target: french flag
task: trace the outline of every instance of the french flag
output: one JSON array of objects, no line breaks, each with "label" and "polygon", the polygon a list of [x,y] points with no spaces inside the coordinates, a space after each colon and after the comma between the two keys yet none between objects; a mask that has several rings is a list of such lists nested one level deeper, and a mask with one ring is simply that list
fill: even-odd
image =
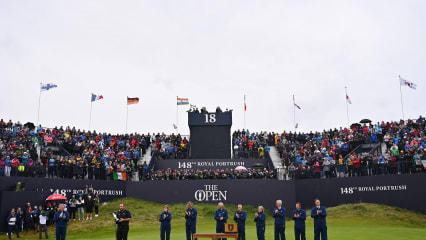
[{"label": "french flag", "polygon": [[103,96],[101,95],[96,95],[92,93],[91,98],[91,102],[97,101],[98,100],[103,99]]}]

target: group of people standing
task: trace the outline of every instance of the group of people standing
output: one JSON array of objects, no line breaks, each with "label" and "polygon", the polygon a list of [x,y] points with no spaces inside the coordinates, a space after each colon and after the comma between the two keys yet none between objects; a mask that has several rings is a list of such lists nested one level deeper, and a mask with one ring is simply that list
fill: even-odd
[{"label": "group of people standing", "polygon": [[[327,240],[327,227],[326,222],[327,212],[325,207],[321,206],[319,199],[315,199],[315,206],[311,211],[311,216],[314,220],[314,240]],[[276,200],[276,206],[272,213],[274,220],[274,240],[285,240],[285,224],[286,210],[283,206],[281,200]],[[305,222],[307,215],[300,202],[296,202],[296,207],[291,216],[295,223],[294,226],[295,240],[305,240]],[[188,202],[186,212],[185,210],[186,228],[186,236],[187,240],[191,240],[194,233],[196,233],[197,210],[193,206],[193,202]],[[161,222],[160,233],[161,240],[170,240],[172,215],[169,211],[169,207],[165,204],[163,211],[160,215],[159,220]],[[245,224],[247,217],[247,213],[243,209],[243,205],[239,204],[233,215],[233,219],[237,224],[238,240],[245,240]],[[254,218],[254,222],[256,223],[257,240],[265,240],[266,215],[263,206],[259,206]],[[228,211],[224,208],[224,204],[220,202],[214,216],[216,223],[216,233],[225,233],[225,223],[227,223],[228,217]]]}]

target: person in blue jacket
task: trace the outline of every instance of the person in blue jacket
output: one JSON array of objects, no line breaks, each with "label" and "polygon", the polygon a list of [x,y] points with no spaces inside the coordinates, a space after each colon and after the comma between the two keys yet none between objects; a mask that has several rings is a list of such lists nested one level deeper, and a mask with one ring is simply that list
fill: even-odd
[{"label": "person in blue jacket", "polygon": [[170,240],[171,226],[171,222],[172,216],[170,212],[169,211],[168,205],[166,205],[163,207],[163,211],[160,215],[159,221],[161,222],[161,226],[160,233],[161,240]]},{"label": "person in blue jacket", "polygon": [[327,234],[326,217],[327,215],[326,208],[320,205],[320,200],[316,198],[315,203],[316,207],[312,208],[311,215],[311,217],[314,218],[314,239],[316,240],[320,240],[320,235],[322,240],[327,240]]},{"label": "person in blue jacket", "polygon": [[[225,233],[225,223],[227,222],[228,216],[228,212],[225,208],[224,210],[224,204],[221,202],[218,203],[218,208],[215,213],[214,218],[216,221],[216,233]],[[221,240],[226,240],[225,238]]]},{"label": "person in blue jacket", "polygon": [[305,235],[305,229],[306,211],[302,209],[301,208],[301,204],[302,203],[298,202],[296,204],[296,209],[293,211],[292,216],[293,219],[295,223],[294,224],[295,239],[298,240],[306,240]]},{"label": "person in blue jacket", "polygon": [[276,203],[276,208],[274,208],[272,215],[275,220],[274,237],[275,240],[285,240],[285,221],[286,209],[282,207],[282,202],[281,200],[277,200]]},{"label": "person in blue jacket", "polygon": [[263,206],[259,206],[258,208],[258,212],[255,213],[255,217],[254,220],[256,223],[257,240],[265,240],[265,225],[266,215],[265,215]]},{"label": "person in blue jacket", "polygon": [[243,207],[242,204],[238,204],[237,208],[239,209],[234,213],[234,220],[237,224],[238,228],[238,240],[245,240],[245,226],[246,216],[246,212],[243,211]]},{"label": "person in blue jacket", "polygon": [[59,211],[56,212],[54,216],[53,220],[56,224],[56,240],[65,240],[66,235],[67,223],[70,219],[69,214],[68,212],[63,209],[65,209],[65,205],[64,204],[60,204],[59,207]]},{"label": "person in blue jacket", "polygon": [[187,208],[185,212],[186,226],[186,234],[187,240],[192,240],[192,237],[195,232],[196,234],[196,225],[197,215],[197,211],[194,207],[193,209],[193,204],[190,200],[187,204]]}]

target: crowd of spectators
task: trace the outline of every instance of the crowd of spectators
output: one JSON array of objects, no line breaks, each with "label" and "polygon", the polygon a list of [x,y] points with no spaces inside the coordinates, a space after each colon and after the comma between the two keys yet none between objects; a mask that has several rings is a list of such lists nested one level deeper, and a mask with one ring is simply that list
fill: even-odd
[{"label": "crowd of spectators", "polygon": [[[154,171],[145,163],[140,160],[150,147],[155,160],[170,159],[189,159],[190,144],[188,139],[180,135],[152,134],[113,134],[85,131],[69,127],[57,127],[53,128],[33,127],[9,120],[5,122],[1,118],[0,123],[0,176],[17,176],[112,180],[131,181],[134,172],[138,172],[139,180],[168,179],[190,179],[209,178],[226,175],[226,178],[256,178],[257,170],[250,170],[241,175],[229,170],[224,173],[218,170],[197,171],[185,170],[175,170],[169,174],[167,169]],[[354,125],[349,128],[331,129],[320,132],[298,133],[287,132],[279,133],[269,132],[251,133],[247,130],[235,131],[232,136],[233,154],[234,158],[264,158],[273,146],[279,152],[286,175],[290,178],[334,177],[386,174],[403,174],[424,171],[422,163],[424,159],[425,127],[425,118],[421,116],[417,119],[397,122],[383,122]],[[367,153],[350,153],[354,148],[363,143],[369,143],[373,146],[384,144],[383,150]],[[54,147],[67,154],[58,154]]]},{"label": "crowd of spectators", "polygon": [[[260,152],[259,148],[266,146],[274,146],[280,154],[285,173],[290,179],[297,178],[342,177],[388,174],[403,174],[424,172],[424,166],[422,162],[425,158],[424,152],[425,140],[425,118],[421,116],[417,119],[397,122],[379,122],[375,124],[368,123],[362,124],[355,124],[348,128],[332,129],[319,132],[300,133],[284,132],[280,134],[263,132],[257,133],[251,133],[246,130],[233,132],[234,156],[256,155],[252,152]],[[368,152],[350,152],[359,144],[370,144],[376,151]],[[384,144],[383,148],[380,143]]]},{"label": "crowd of spectators", "polygon": [[208,179],[276,179],[275,172],[272,170],[267,170],[266,168],[260,169],[253,169],[249,168],[249,169],[242,171],[232,169],[214,170],[202,170],[180,169],[174,170],[170,169],[154,171],[153,173],[147,176],[144,180],[185,180]]},{"label": "crowd of spectators", "polygon": [[65,203],[65,211],[68,211],[70,216],[70,221],[82,220],[92,220],[94,212],[95,213],[94,217],[99,217],[100,196],[94,192],[93,187],[86,187],[86,190],[80,189],[67,200],[51,201],[46,201],[38,205],[33,205],[29,202],[23,207],[17,206],[16,208],[12,208],[9,213],[7,218],[9,239],[13,232],[19,238],[19,233],[31,231],[39,232],[39,238],[41,239],[43,233],[48,239],[47,227],[54,224],[53,218],[56,212],[59,211],[59,203]]},{"label": "crowd of spectators", "polygon": [[162,134],[157,134],[153,140],[153,155],[157,160],[170,159],[185,159],[189,158],[189,142],[186,137],[182,137],[180,134],[176,135],[174,134],[170,135]]},{"label": "crowd of spectators", "polygon": [[[144,167],[142,163],[138,167],[138,162],[142,155],[146,153],[146,149],[150,146],[152,136],[149,134],[133,134],[117,135],[78,130],[75,128],[70,128],[56,127],[51,129],[39,127],[34,128],[10,121],[6,123],[1,118],[0,123],[0,175],[14,176],[73,178],[103,179],[114,180],[130,180],[133,172]],[[56,149],[56,152],[50,149]]]}]

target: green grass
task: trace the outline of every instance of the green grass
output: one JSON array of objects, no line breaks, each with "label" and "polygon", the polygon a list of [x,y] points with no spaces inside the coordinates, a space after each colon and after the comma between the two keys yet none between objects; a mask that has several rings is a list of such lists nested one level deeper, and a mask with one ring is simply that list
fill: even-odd
[{"label": "green grass", "polygon": [[[390,240],[395,239],[426,240],[426,216],[421,214],[398,208],[381,205],[361,203],[363,204],[350,204],[329,208],[327,220],[329,238],[340,240],[361,240],[366,239],[379,240],[383,239]],[[159,226],[158,217],[162,210],[162,204],[132,199],[122,199],[110,202],[100,208],[101,216],[91,221],[79,221],[71,222],[68,228],[67,239],[83,240],[84,239],[111,240],[115,239],[115,224],[110,213],[117,210],[120,202],[124,202],[132,214],[133,219],[130,225],[129,239],[159,239]],[[195,207],[198,209],[197,232],[215,232],[215,223],[213,216],[217,205],[196,203]],[[182,240],[186,239],[183,214],[186,208],[184,204],[169,205],[170,211],[173,214],[171,240]],[[255,227],[253,220],[255,208],[251,206],[245,206],[244,210],[249,214],[246,224],[246,239],[257,239]],[[273,219],[268,210],[267,217],[266,239],[273,239]],[[286,238],[294,239],[293,229],[294,223],[287,218],[286,227]],[[310,217],[306,222],[307,239],[313,239],[313,222]],[[38,239],[38,235],[31,233],[23,233],[23,239]],[[236,209],[236,205],[226,205],[227,210],[231,213]],[[55,239],[53,227],[49,228],[50,239]],[[289,211],[294,206],[286,206]],[[0,239],[7,239],[4,235]]]}]

